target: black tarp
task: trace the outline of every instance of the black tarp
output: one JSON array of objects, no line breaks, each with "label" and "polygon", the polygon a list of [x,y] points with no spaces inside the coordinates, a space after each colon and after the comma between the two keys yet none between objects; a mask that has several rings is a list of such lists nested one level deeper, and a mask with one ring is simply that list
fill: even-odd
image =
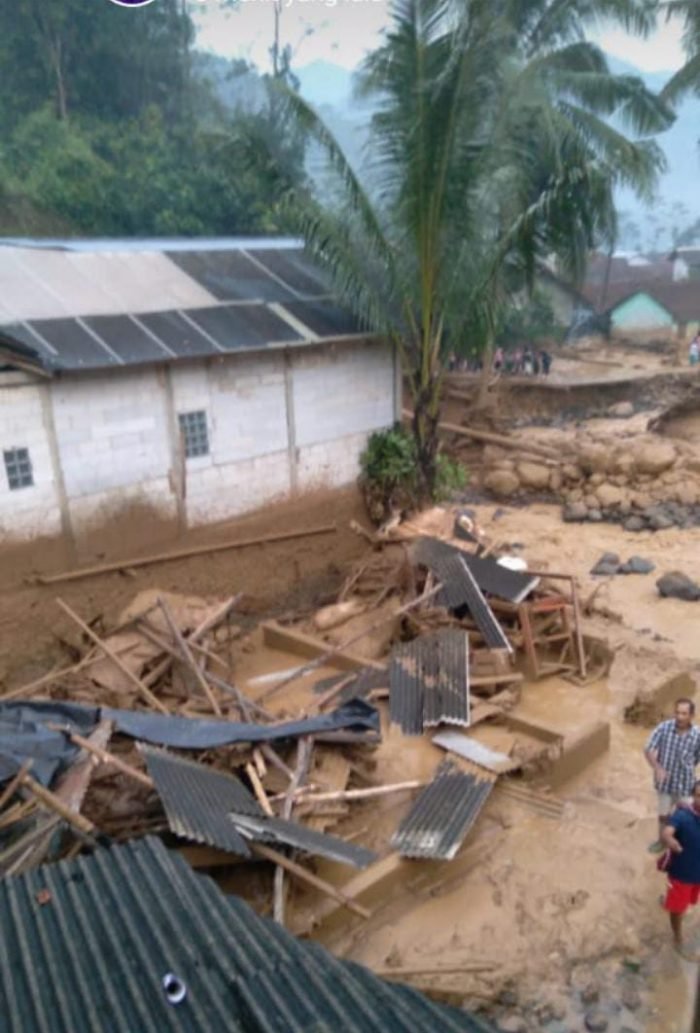
[{"label": "black tarp", "polygon": [[116,731],[151,744],[184,749],[203,749],[238,743],[266,742],[340,730],[380,733],[379,715],[375,708],[363,700],[351,700],[330,713],[299,720],[267,725],[169,716],[147,712],[98,708],[62,702],[8,702],[0,705],[0,784],[12,777],[26,759],[32,759],[32,776],[47,786],[59,770],[69,765],[78,751],[62,733],[49,730],[47,724],[61,724],[82,735],[88,735],[101,719],[113,720]]}]

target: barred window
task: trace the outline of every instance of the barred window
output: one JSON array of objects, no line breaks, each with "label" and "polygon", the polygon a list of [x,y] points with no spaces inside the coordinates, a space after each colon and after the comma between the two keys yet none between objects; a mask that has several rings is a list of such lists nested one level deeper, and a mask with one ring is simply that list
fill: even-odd
[{"label": "barred window", "polygon": [[4,451],[4,461],[8,484],[11,491],[33,486],[33,471],[28,448],[15,448]]},{"label": "barred window", "polygon": [[184,443],[185,457],[192,458],[209,455],[209,442],[206,412],[203,410],[179,413],[179,422],[180,430]]}]

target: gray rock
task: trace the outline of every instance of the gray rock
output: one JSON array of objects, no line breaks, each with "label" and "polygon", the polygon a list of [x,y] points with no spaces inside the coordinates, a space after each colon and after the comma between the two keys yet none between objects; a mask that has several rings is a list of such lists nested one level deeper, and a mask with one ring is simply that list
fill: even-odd
[{"label": "gray rock", "polygon": [[603,518],[601,511],[597,509],[588,510],[588,520],[591,522],[602,522]]},{"label": "gray rock", "polygon": [[604,1033],[608,1028],[609,1023],[607,1017],[601,1012],[597,1010],[592,1010],[585,1013],[584,1022],[586,1029],[592,1033]]},{"label": "gray rock", "polygon": [[644,530],[646,525],[644,519],[639,516],[633,516],[626,520],[623,526],[624,526],[625,530],[632,532],[638,532]]},{"label": "gray rock", "polygon": [[614,418],[628,418],[634,415],[634,405],[629,401],[623,401],[611,406],[609,410],[609,415]]},{"label": "gray rock", "polygon": [[674,518],[670,515],[666,509],[662,508],[652,508],[645,511],[644,515],[650,527],[654,530],[663,530],[668,529],[674,526],[675,522]]},{"label": "gray rock", "polygon": [[662,597],[666,597],[675,598],[686,601],[696,601],[700,599],[700,585],[699,585],[682,572],[674,571],[664,575],[656,581],[656,586],[659,593]]},{"label": "gray rock", "polygon": [[621,995],[621,1001],[624,1006],[631,1011],[635,1011],[640,1007],[642,1002],[640,993],[633,987],[629,986],[624,988]]},{"label": "gray rock", "polygon": [[498,1003],[505,1007],[513,1007],[517,1005],[519,1000],[517,991],[513,988],[505,988],[498,994]]},{"label": "gray rock", "polygon": [[618,573],[626,575],[633,574],[647,574],[652,572],[656,569],[654,563],[641,557],[634,555],[624,564],[620,566]]},{"label": "gray rock", "polygon": [[588,511],[586,506],[582,502],[568,503],[564,508],[562,517],[565,522],[585,522],[588,518]]},{"label": "gray rock", "polygon": [[620,558],[617,554],[605,552],[590,571],[590,574],[596,576],[613,576],[618,572],[621,562]]}]

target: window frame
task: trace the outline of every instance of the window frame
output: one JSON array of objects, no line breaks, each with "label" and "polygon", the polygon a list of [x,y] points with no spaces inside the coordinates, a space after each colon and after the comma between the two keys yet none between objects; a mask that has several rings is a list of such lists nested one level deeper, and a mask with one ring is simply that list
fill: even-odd
[{"label": "window frame", "polygon": [[15,446],[3,450],[3,457],[7,486],[10,491],[17,491],[35,486],[34,471],[29,448],[25,446]]},{"label": "window frame", "polygon": [[202,459],[210,456],[211,452],[208,418],[206,409],[198,409],[178,412],[178,426],[185,459],[190,460]]}]

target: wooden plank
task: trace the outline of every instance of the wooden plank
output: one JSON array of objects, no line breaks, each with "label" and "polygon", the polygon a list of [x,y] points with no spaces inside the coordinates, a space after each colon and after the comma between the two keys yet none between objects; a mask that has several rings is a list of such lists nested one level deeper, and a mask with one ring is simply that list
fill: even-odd
[{"label": "wooden plank", "polygon": [[114,651],[100,639],[90,627],[61,599],[57,598],[56,602],[60,607],[105,654],[135,686],[144,700],[152,707],[167,715],[168,711],[164,705],[138,677],[128,668]]},{"label": "wooden plank", "polygon": [[277,865],[296,877],[324,893],[345,908],[365,919],[371,918],[371,912],[356,902],[345,893],[291,860],[281,853],[259,843],[250,843],[250,849],[256,855]]},{"label": "wooden plank", "polygon": [[[295,794],[301,787],[306,778],[311,760],[313,748],[313,738],[309,736],[303,736],[298,740],[297,747],[296,764],[293,777],[285,794],[282,809],[282,819],[290,820],[292,814]],[[284,925],[284,909],[285,899],[284,876],[284,866],[278,864],[275,871],[273,894],[273,919]]]},{"label": "wooden plank", "polygon": [[35,579],[39,584],[46,585],[75,580],[121,570],[125,568],[133,569],[144,566],[228,550],[292,540],[305,537],[334,533],[338,530],[334,523],[313,528],[269,535],[179,550],[167,553],[153,554],[143,557],[135,557],[115,562],[49,576],[39,576]]}]

